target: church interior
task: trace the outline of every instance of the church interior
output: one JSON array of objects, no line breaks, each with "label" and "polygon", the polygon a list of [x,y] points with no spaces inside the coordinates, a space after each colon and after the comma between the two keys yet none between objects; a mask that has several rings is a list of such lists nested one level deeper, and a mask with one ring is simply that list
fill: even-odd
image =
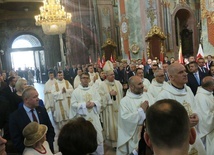
[{"label": "church interior", "polygon": [[[27,68],[34,71],[38,71],[39,81],[33,77],[34,86],[43,94],[44,84],[48,79],[48,70],[53,69],[64,70],[66,66],[78,65],[80,66],[88,64],[99,64],[109,60],[115,62],[132,62],[146,65],[147,59],[164,61],[164,57],[173,58],[177,61],[180,59],[180,53],[184,59],[191,56],[196,57],[200,47],[203,49],[203,55],[206,60],[208,55],[214,58],[214,0],[0,0],[0,74],[7,73],[12,70],[24,70]],[[108,148],[105,143],[105,155],[116,155],[115,148]],[[125,84],[128,90],[127,82]]]},{"label": "church interior", "polygon": [[[104,57],[106,61],[112,57],[114,60],[119,61],[126,59],[136,60],[141,59],[147,60],[148,58],[155,59],[160,58],[162,55],[178,59],[179,48],[181,47],[183,56],[190,55],[196,55],[201,42],[205,55],[213,55],[214,44],[213,31],[214,22],[213,17],[213,2],[209,0],[145,0],[146,1],[138,0],[134,1],[120,0],[62,0],[59,2],[63,5],[66,12],[71,14],[71,22],[67,23],[65,32],[61,34],[46,34],[43,30],[44,25],[37,25],[34,16],[40,14],[40,7],[44,5],[42,0],[0,0],[0,39],[1,61],[0,66],[1,70],[10,70],[14,67],[12,55],[11,53],[33,51],[34,66],[40,69],[43,74],[50,67],[54,67],[59,63],[63,65],[84,64],[96,62]],[[19,43],[20,40],[26,40],[30,45]],[[60,26],[54,29],[64,29]],[[14,46],[17,42],[19,46]]]}]

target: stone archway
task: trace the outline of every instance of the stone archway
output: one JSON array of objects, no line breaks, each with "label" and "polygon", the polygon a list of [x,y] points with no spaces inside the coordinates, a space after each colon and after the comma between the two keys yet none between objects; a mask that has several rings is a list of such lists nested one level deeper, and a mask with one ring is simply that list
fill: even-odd
[{"label": "stone archway", "polygon": [[[46,77],[41,76],[45,73],[46,73],[46,67],[45,69],[46,64],[45,63],[45,59],[43,47],[41,42],[38,38],[33,35],[29,34],[22,34],[15,37],[12,42],[10,50],[9,50],[11,62],[11,65],[13,69],[18,70],[18,68],[20,68],[19,70],[26,70],[31,69],[33,70],[37,68],[40,72],[40,79],[42,79],[42,81],[46,81]],[[17,65],[20,64],[19,66]]]},{"label": "stone archway", "polygon": [[199,43],[197,25],[197,23],[193,12],[188,6],[184,5],[178,5],[174,11],[172,15],[172,32],[173,40],[172,38],[173,43],[173,47],[175,58],[178,58],[178,54],[180,42],[184,45],[182,47],[183,51],[183,55],[196,55],[197,50]]}]

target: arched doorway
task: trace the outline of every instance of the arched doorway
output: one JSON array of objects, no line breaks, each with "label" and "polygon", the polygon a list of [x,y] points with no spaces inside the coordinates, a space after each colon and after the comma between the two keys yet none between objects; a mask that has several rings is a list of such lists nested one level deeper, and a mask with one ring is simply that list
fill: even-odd
[{"label": "arched doorway", "polygon": [[178,6],[172,15],[172,30],[174,38],[173,39],[173,43],[175,55],[175,57],[178,57],[179,46],[181,42],[182,48],[182,52],[183,56],[186,56],[195,55],[197,50],[199,41],[198,40],[198,34],[196,18],[195,18],[194,14],[190,8],[186,6]]},{"label": "arched doorway", "polygon": [[26,77],[28,71],[31,69],[34,75],[34,70],[39,70],[39,78],[40,80],[38,82],[42,81],[43,83],[46,79],[45,74],[45,61],[44,52],[41,41],[36,37],[30,34],[24,34],[17,36],[13,41],[11,47],[10,54],[11,58],[11,62],[12,68],[20,73],[20,76],[25,78],[28,79],[27,75]]}]

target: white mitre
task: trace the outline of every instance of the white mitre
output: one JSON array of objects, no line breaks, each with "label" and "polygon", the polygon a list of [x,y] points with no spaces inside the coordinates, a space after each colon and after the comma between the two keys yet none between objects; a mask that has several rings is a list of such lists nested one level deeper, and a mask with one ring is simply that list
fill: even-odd
[{"label": "white mitre", "polygon": [[106,73],[110,71],[111,71],[115,70],[113,69],[113,65],[111,61],[107,60],[109,61],[106,61],[103,67],[103,71]]}]

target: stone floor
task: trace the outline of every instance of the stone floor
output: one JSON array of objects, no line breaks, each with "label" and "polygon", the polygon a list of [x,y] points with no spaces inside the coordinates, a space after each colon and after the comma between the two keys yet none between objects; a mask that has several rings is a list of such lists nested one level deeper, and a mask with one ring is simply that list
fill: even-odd
[{"label": "stone floor", "polygon": [[[44,84],[38,83],[34,83],[34,86],[37,90],[39,94],[39,98],[43,100],[44,102],[44,92],[43,94],[44,90]],[[116,151],[112,148],[109,146],[105,144],[104,145],[104,149],[105,155],[116,155]],[[54,127],[56,131],[54,132],[58,133],[58,131],[54,122],[53,119],[51,112],[47,113],[49,114],[50,119],[53,124]],[[58,152],[58,148],[56,143],[57,141],[57,135],[56,133],[54,148],[55,148],[55,152]]]}]

